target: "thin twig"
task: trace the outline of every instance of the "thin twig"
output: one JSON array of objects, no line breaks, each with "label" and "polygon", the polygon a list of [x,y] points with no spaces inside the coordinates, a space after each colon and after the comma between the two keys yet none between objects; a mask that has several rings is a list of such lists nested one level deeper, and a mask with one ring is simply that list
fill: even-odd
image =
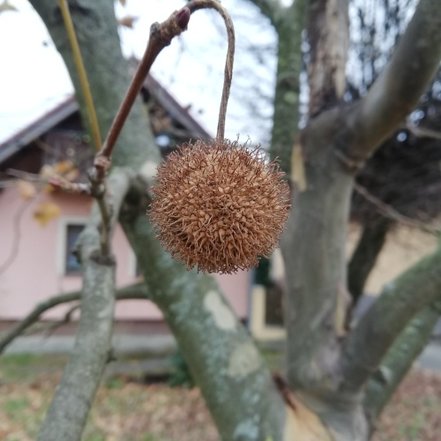
[{"label": "thin twig", "polygon": [[[155,22],[151,27],[150,32],[150,37],[142,59],[138,66],[134,76],[109,130],[101,150],[97,153],[97,158],[104,157],[110,161],[111,155],[116,142],[138,94],[153,63],[163,48],[170,44],[171,40],[186,29],[190,16],[190,12],[187,6],[173,13],[167,20],[160,24]],[[94,165],[98,176],[102,175],[105,171],[99,161],[95,161]]]},{"label": "thin twig", "polygon": [[189,3],[187,6],[191,13],[192,13],[200,9],[211,8],[215,9],[222,17],[226,27],[228,42],[227,54],[224,72],[224,81],[221,100],[216,138],[219,140],[224,140],[226,113],[232,80],[234,60],[235,44],[235,35],[233,22],[227,10],[216,0],[196,0]]},{"label": "thin twig", "polygon": [[[80,300],[81,296],[81,291],[75,291],[73,292],[64,294],[49,298],[46,300],[38,304],[23,320],[18,323],[5,335],[0,340],[0,354],[4,351],[9,344],[11,344],[14,339],[23,334],[25,330],[38,321],[45,312],[61,304],[68,303]],[[144,284],[135,284],[116,291],[116,300],[143,299],[147,299],[149,297]]]},{"label": "thin twig", "polygon": [[6,174],[12,177],[17,177],[15,178],[21,179],[25,181],[38,183],[41,184],[47,184],[47,179],[42,178],[40,175],[32,173],[25,172],[21,170],[18,170],[10,168],[6,170]]},{"label": "thin twig", "polygon": [[71,182],[67,180],[60,176],[54,176],[49,178],[48,182],[53,188],[61,190],[70,193],[78,194],[91,195],[91,187],[90,183]]},{"label": "thin twig", "polygon": [[432,129],[426,128],[412,124],[409,123],[403,128],[406,129],[415,136],[418,137],[425,137],[434,139],[441,140],[441,132]]},{"label": "thin twig", "polygon": [[376,207],[377,210],[384,216],[395,221],[408,226],[419,229],[423,231],[437,236],[441,234],[441,228],[437,227],[431,227],[420,221],[413,219],[402,214],[390,205],[385,203],[373,195],[364,187],[359,184],[354,183],[354,188],[359,194]]},{"label": "thin twig", "polygon": [[26,210],[30,205],[35,198],[33,198],[28,201],[24,202],[18,209],[15,214],[13,220],[13,242],[11,250],[8,257],[5,260],[0,266],[0,275],[3,273],[11,266],[18,254],[19,249],[21,240],[21,221],[22,217]]},{"label": "thin twig", "polygon": [[52,322],[49,326],[48,325],[44,331],[44,338],[48,338],[53,335],[53,333],[63,325],[70,323],[72,319],[73,313],[78,310],[80,310],[81,306],[80,303],[77,303],[72,306],[69,309],[64,315],[62,319],[58,321]]}]

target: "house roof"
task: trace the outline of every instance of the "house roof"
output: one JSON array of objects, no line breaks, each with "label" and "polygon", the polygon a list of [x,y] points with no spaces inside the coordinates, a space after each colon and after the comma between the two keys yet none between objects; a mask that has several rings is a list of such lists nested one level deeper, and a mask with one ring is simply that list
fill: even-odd
[{"label": "house roof", "polygon": [[[46,112],[22,129],[21,129],[4,141],[0,142],[0,163],[5,161],[33,141],[74,113],[80,109],[73,94]],[[207,139],[212,137],[192,116],[187,108],[182,107],[176,100],[159,82],[149,75],[144,82],[144,90],[156,100],[166,111],[173,119],[187,129],[194,138],[202,138]]]},{"label": "house roof", "polygon": [[144,83],[145,89],[158,101],[174,120],[189,130],[195,138],[199,138],[208,139],[212,137],[197,121],[189,112],[189,109],[181,106],[176,100],[155,78],[150,75],[148,75]]},{"label": "house roof", "polygon": [[18,131],[6,140],[0,143],[0,164],[18,152],[24,147],[72,114],[79,109],[79,107],[73,95],[61,102],[57,104],[51,109],[46,112],[28,125]]}]

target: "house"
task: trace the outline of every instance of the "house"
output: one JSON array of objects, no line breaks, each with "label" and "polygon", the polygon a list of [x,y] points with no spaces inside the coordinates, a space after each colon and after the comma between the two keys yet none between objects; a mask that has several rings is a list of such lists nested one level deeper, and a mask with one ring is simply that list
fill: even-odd
[{"label": "house", "polygon": [[[35,194],[23,192],[18,180],[10,177],[29,177],[39,173],[42,168],[48,168],[62,164],[77,164],[72,172],[86,170],[93,154],[87,140],[87,136],[82,128],[77,104],[74,97],[70,96],[7,140],[0,143],[0,170],[2,186],[0,190],[0,321],[4,324],[21,319],[33,309],[36,304],[51,296],[80,289],[81,285],[80,267],[71,252],[77,238],[86,221],[92,201],[87,196],[54,191]],[[209,138],[210,136],[172,96],[152,77],[147,77],[141,94],[151,116],[152,126],[158,144],[164,152],[191,138]],[[245,271],[232,275],[215,275],[226,297],[241,319],[247,320],[249,308],[250,273]],[[120,227],[117,227],[113,242],[117,263],[117,286],[122,287],[134,283],[138,280],[136,259]],[[152,302],[140,300],[126,300],[116,303],[116,318],[118,323],[161,322],[161,313]],[[43,225],[35,219],[41,207],[48,203],[61,213]],[[47,312],[43,318],[47,320],[60,320],[71,305],[63,305]]]}]

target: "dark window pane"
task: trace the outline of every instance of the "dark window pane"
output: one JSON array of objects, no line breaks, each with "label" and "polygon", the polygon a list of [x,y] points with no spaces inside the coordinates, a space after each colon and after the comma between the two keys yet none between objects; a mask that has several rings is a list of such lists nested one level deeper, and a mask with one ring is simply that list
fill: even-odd
[{"label": "dark window pane", "polygon": [[275,283],[271,283],[266,287],[265,304],[265,324],[272,326],[283,326],[283,291],[280,286]]},{"label": "dark window pane", "polygon": [[66,242],[65,271],[66,274],[73,274],[81,272],[81,267],[75,255],[72,253],[73,251],[79,236],[85,225],[79,224],[69,224],[66,228]]}]

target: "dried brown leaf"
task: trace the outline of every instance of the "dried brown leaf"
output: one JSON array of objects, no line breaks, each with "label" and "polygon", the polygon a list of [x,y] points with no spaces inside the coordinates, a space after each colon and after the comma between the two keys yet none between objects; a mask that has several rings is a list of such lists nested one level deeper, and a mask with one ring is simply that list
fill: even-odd
[{"label": "dried brown leaf", "polygon": [[37,191],[36,187],[31,183],[27,181],[22,180],[18,180],[17,183],[17,188],[20,195],[23,199],[28,200],[32,198],[36,195]]},{"label": "dried brown leaf", "polygon": [[42,203],[36,207],[33,215],[35,220],[43,227],[47,225],[51,221],[55,219],[60,216],[61,211],[59,206],[52,202],[48,201]]}]

